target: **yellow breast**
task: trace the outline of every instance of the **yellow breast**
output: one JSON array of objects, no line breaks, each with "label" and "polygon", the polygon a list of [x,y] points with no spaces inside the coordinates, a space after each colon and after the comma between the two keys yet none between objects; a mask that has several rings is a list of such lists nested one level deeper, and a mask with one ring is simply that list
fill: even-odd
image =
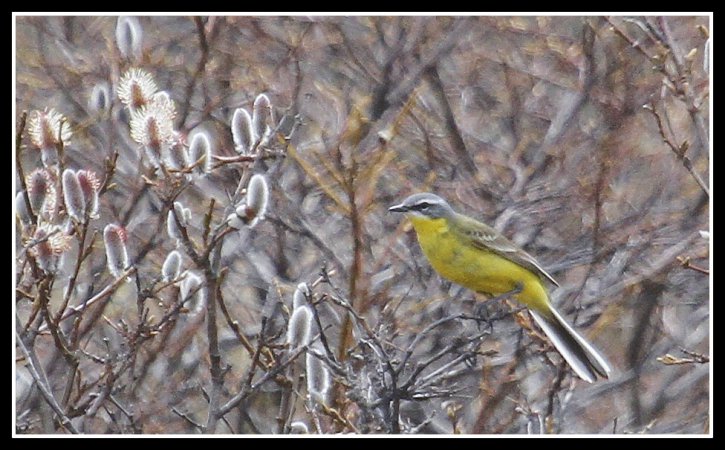
[{"label": "yellow breast", "polygon": [[432,219],[415,216],[410,218],[416,231],[421,248],[435,270],[443,277],[474,291],[496,295],[512,291],[520,284],[523,291],[516,296],[520,302],[533,309],[547,313],[549,309],[547,293],[539,276],[527,269],[493,252],[474,247],[464,241],[455,233],[451,231],[446,218]]}]

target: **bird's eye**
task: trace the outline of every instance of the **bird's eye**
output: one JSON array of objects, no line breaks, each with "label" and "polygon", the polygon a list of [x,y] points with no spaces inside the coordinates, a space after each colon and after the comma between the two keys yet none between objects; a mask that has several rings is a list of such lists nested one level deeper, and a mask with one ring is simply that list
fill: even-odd
[{"label": "bird's eye", "polygon": [[417,209],[421,210],[425,210],[429,208],[430,204],[425,202],[424,202],[417,204]]}]

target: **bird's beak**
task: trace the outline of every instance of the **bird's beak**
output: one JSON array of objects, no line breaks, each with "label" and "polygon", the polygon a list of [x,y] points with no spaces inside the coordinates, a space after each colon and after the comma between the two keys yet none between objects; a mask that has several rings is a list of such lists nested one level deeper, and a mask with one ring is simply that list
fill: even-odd
[{"label": "bird's beak", "polygon": [[406,212],[410,209],[408,207],[403,204],[398,204],[400,205],[396,205],[389,208],[389,212]]}]

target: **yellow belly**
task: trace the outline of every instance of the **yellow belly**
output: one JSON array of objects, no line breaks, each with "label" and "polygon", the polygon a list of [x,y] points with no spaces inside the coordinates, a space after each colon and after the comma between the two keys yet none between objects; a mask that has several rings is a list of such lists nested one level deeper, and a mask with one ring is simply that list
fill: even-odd
[{"label": "yellow belly", "polygon": [[411,217],[412,222],[416,231],[421,248],[434,269],[444,278],[474,291],[496,295],[512,291],[520,284],[522,291],[514,297],[528,307],[548,315],[549,308],[548,295],[539,276],[529,270],[494,253],[463,244],[456,236],[449,231],[444,219],[426,219]]}]

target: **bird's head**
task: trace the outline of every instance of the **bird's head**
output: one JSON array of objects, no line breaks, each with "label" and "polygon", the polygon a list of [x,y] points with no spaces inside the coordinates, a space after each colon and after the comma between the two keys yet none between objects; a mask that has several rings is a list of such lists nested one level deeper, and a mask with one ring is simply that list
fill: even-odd
[{"label": "bird's head", "polygon": [[453,211],[449,204],[442,198],[432,193],[420,193],[409,196],[400,204],[390,207],[388,211],[395,212],[405,212],[413,218],[438,219],[450,217],[453,213]]}]

